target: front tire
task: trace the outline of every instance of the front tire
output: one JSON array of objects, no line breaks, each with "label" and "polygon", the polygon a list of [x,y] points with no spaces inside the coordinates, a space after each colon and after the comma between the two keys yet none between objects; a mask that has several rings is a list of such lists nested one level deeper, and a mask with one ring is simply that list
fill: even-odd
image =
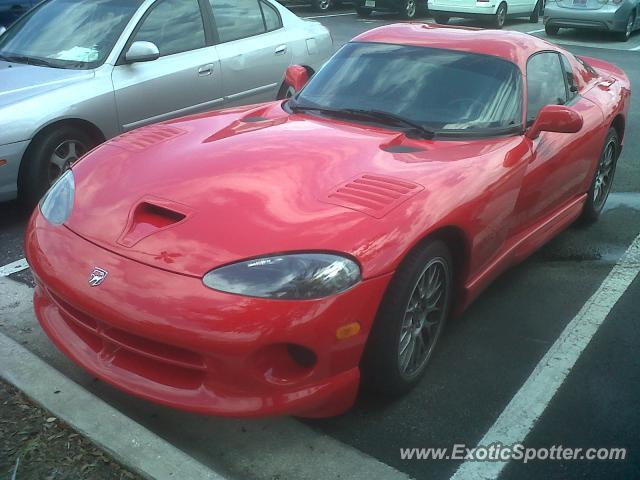
[{"label": "front tire", "polygon": [[597,221],[600,216],[609,194],[613,183],[618,158],[621,151],[619,138],[616,130],[611,128],[606,137],[603,149],[595,175],[588,193],[588,197],[583,210],[580,222],[588,224]]},{"label": "front tire", "polygon": [[446,16],[436,15],[434,15],[434,19],[437,24],[446,25],[449,23],[450,18]]},{"label": "front tire", "polygon": [[453,290],[453,271],[450,251],[442,241],[436,240],[429,242],[409,253],[396,272],[387,289],[368,339],[362,362],[363,383],[365,387],[386,395],[397,396],[410,390],[418,383],[425,370],[449,314]]},{"label": "front tire", "polygon": [[557,36],[559,32],[559,27],[557,26],[547,24],[546,26],[545,24],[545,33],[549,36]]},{"label": "front tire", "polygon": [[507,15],[507,4],[503,2],[499,5],[498,9],[492,19],[492,24],[494,28],[498,29],[502,29],[505,23]]},{"label": "front tire", "polygon": [[20,195],[23,202],[28,208],[33,208],[48,189],[63,172],[68,169],[83,155],[96,145],[95,141],[84,131],[75,127],[65,125],[41,134],[36,137],[28,148],[22,162],[20,174]]}]

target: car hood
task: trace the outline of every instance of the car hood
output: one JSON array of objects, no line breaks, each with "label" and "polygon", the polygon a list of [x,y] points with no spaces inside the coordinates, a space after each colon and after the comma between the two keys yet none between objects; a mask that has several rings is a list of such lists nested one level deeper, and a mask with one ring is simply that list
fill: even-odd
[{"label": "car hood", "polygon": [[[478,155],[477,148],[466,142],[413,141],[398,132],[299,114],[289,116],[277,103],[199,115],[148,127],[119,136],[93,151],[73,167],[76,179],[75,209],[65,226],[90,241],[129,258],[170,271],[200,277],[213,268],[239,260],[279,252],[316,250],[344,252],[356,256],[363,264],[375,257],[377,248],[409,232],[413,217],[423,212],[425,206],[414,200],[443,184],[453,189],[464,177],[474,175],[467,165],[468,176],[455,170],[456,160]],[[364,276],[373,275],[375,268],[365,267]],[[431,189],[424,188],[428,179]]]},{"label": "car hood", "polygon": [[63,87],[71,83],[94,77],[94,71],[52,68],[0,61],[0,107],[8,106],[29,98]]}]

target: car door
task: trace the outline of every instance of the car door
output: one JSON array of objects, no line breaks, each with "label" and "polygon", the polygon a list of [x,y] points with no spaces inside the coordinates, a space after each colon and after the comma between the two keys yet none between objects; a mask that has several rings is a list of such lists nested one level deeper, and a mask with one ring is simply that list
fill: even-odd
[{"label": "car door", "polygon": [[[125,131],[150,123],[218,107],[223,104],[220,64],[214,43],[210,15],[198,0],[157,0],[146,13],[129,40],[112,74],[115,97],[121,129]],[[132,43],[138,41],[154,42],[161,54],[158,59],[146,62],[127,63],[123,56]]]},{"label": "car door", "polygon": [[221,64],[224,97],[228,104],[232,105],[263,102],[275,99],[286,69],[289,65],[292,57],[290,42],[278,12],[269,2],[262,0],[210,0],[218,38],[217,49]]},{"label": "car door", "polygon": [[531,155],[515,210],[516,216],[513,233],[517,233],[538,223],[583,193],[583,186],[591,170],[591,166],[600,153],[601,147],[597,145],[597,134],[602,118],[599,107],[579,94],[575,78],[568,61],[559,52],[543,52],[533,55],[529,60],[527,66],[527,125],[531,125],[543,107],[552,104],[565,104],[582,114],[584,121],[583,129],[574,134],[543,132],[535,140],[525,139],[529,146]]}]

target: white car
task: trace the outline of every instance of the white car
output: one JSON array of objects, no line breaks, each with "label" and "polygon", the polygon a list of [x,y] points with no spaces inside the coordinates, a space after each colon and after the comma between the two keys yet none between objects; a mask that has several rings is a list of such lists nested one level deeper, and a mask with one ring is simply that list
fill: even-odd
[{"label": "white car", "polygon": [[528,17],[532,23],[537,23],[544,7],[544,0],[429,0],[429,9],[437,23],[442,24],[447,24],[450,18],[455,17],[464,18],[481,19],[489,22],[496,28],[502,28],[505,22],[506,18],[515,17]]}]

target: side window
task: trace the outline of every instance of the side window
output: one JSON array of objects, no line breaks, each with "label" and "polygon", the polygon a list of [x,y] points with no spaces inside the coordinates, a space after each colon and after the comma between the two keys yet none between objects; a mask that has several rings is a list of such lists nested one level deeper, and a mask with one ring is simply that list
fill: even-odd
[{"label": "side window", "polygon": [[154,43],[158,48],[161,56],[164,56],[201,48],[206,45],[204,28],[200,8],[197,0],[160,0],[146,18],[134,36],[133,41],[146,41]]},{"label": "side window", "polygon": [[265,2],[260,2],[262,10],[267,31],[271,31],[276,30],[282,27],[281,19],[278,13],[275,8],[271,5]]},{"label": "side window", "polygon": [[257,35],[280,28],[282,26],[280,17],[276,10],[270,5],[265,2],[258,0],[210,0],[219,37],[221,43],[227,42]]},{"label": "side window", "polygon": [[552,105],[565,104],[567,100],[564,72],[560,62],[560,58],[558,54],[553,52],[534,54],[527,63],[527,91],[528,95],[527,114],[527,122],[533,122],[542,108],[547,105]]},{"label": "side window", "polygon": [[574,72],[572,67],[569,61],[564,55],[560,55],[563,67],[567,89],[567,101],[571,101],[577,96],[578,92],[578,87]]}]

